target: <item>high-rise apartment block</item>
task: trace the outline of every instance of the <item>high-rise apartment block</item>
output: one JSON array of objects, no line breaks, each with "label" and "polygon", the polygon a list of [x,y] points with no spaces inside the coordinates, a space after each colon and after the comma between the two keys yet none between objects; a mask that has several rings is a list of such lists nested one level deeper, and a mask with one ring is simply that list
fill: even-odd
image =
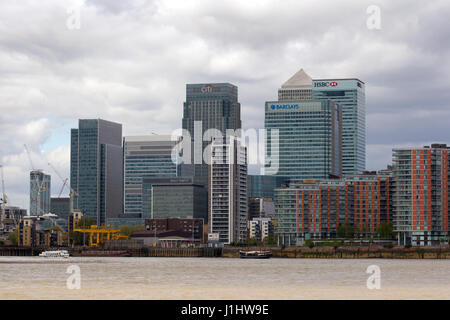
[{"label": "high-rise apartment block", "polygon": [[394,218],[395,230],[398,234],[399,244],[425,245],[439,244],[443,240],[448,241],[449,229],[448,217],[449,213],[449,199],[448,194],[450,164],[449,159],[449,147],[444,144],[435,144],[421,148],[399,148],[393,150],[394,178],[396,191],[393,203],[395,210]]},{"label": "high-rise apartment block", "polygon": [[238,241],[245,241],[247,233],[247,148],[241,145],[240,140],[233,136],[214,139],[212,146],[210,172],[209,195],[209,234],[218,234],[219,241],[228,244]]}]

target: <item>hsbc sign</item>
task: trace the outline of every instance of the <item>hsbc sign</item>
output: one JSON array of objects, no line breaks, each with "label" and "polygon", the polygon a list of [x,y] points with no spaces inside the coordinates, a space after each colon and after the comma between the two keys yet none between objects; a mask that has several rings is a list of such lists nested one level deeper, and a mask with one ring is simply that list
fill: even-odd
[{"label": "hsbc sign", "polygon": [[330,81],[332,82],[316,82],[314,83],[314,87],[318,88],[319,86],[320,88],[327,87],[335,87],[339,86],[339,83],[334,81]]}]

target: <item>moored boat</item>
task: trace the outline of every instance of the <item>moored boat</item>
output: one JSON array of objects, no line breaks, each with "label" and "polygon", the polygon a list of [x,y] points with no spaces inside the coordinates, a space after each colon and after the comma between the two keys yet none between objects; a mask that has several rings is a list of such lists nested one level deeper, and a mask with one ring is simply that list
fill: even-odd
[{"label": "moored boat", "polygon": [[265,250],[243,251],[241,249],[240,254],[240,258],[245,259],[269,259],[272,255],[273,254],[269,251]]},{"label": "moored boat", "polygon": [[40,257],[55,258],[69,258],[70,255],[68,251],[66,250],[56,250],[54,251],[45,251],[39,254]]}]

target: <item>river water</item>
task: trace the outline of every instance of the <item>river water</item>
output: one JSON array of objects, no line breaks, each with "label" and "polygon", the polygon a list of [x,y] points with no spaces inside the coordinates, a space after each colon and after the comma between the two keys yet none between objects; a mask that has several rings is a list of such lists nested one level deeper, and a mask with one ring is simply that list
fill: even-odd
[{"label": "river water", "polygon": [[[0,257],[0,299],[195,299],[229,299],[233,300],[260,299],[450,299],[450,260],[347,260],[291,259],[248,260],[219,258],[71,258],[62,260],[34,257]],[[65,273],[70,265],[78,265],[80,272],[80,289],[67,289],[67,280],[72,274]],[[371,276],[365,271],[372,265],[378,266],[380,271],[380,289],[367,289],[367,279]]]}]

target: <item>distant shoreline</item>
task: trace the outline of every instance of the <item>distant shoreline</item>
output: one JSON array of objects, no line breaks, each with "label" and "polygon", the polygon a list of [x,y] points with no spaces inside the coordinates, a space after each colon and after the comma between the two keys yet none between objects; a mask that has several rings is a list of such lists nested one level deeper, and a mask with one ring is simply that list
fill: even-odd
[{"label": "distant shoreline", "polygon": [[[450,246],[446,245],[439,247],[416,247],[406,248],[402,247],[386,248],[379,246],[368,246],[364,247],[342,246],[333,247],[331,246],[303,247],[289,247],[285,248],[275,247],[266,247],[265,250],[271,250],[273,258],[310,259],[450,259]],[[129,249],[124,248],[118,249],[84,248],[67,248],[73,257],[169,257],[204,258],[208,257],[227,258],[239,258],[239,251],[248,249],[253,250],[259,250],[261,247],[253,247],[249,248],[243,247],[203,248],[160,248],[144,247]],[[47,250],[42,248],[16,247],[0,247],[0,256],[18,256],[27,257],[36,256],[41,252]]]}]

